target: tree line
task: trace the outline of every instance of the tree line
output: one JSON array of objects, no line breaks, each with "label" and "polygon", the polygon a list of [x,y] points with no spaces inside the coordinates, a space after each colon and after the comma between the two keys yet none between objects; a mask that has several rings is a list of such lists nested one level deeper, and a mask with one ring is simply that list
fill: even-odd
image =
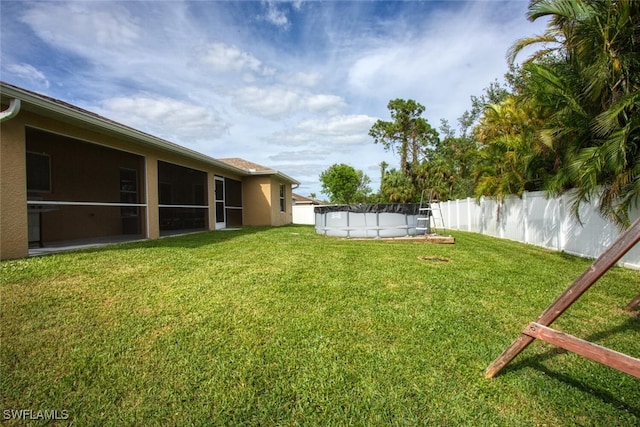
[{"label": "tree line", "polygon": [[[629,208],[638,203],[640,189],[640,0],[531,0],[527,15],[530,21],[549,18],[545,33],[516,41],[506,54],[510,67],[502,82],[491,82],[481,96],[471,96],[471,108],[458,119],[457,131],[444,119],[436,131],[423,116],[425,107],[414,100],[393,99],[387,104],[392,120],[378,120],[369,131],[373,141],[399,156],[399,168],[390,168],[386,162],[380,163],[381,183],[378,193],[371,192],[369,176],[345,164],[333,165],[321,174],[322,192],[328,195],[332,203],[356,203],[417,202],[424,196],[445,200],[470,197],[493,197],[502,202],[507,195],[542,190],[553,196],[572,190],[574,195],[572,210],[578,218],[580,203],[598,200],[601,213],[622,226],[629,224]],[[537,47],[533,54],[516,66],[516,59],[526,47]]]}]

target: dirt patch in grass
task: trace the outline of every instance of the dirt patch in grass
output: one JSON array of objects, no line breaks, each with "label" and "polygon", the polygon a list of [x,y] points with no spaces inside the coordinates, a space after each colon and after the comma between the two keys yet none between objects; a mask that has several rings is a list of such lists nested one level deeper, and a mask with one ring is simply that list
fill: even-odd
[{"label": "dirt patch in grass", "polygon": [[444,262],[446,263],[451,262],[451,259],[445,257],[431,256],[418,256],[417,258],[420,260],[424,261],[435,262]]}]

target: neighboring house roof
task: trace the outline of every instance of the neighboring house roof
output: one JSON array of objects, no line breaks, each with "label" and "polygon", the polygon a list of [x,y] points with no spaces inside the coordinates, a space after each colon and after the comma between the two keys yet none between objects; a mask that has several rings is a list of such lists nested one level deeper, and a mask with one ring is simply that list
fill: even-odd
[{"label": "neighboring house roof", "polygon": [[292,196],[296,204],[319,205],[323,203],[320,200],[313,198],[306,197],[292,192]]},{"label": "neighboring house roof", "polygon": [[[141,145],[165,150],[197,160],[241,176],[249,176],[255,174],[248,170],[213,158],[209,156],[157,137],[114,121],[60,100],[40,94],[0,81],[0,94],[3,100],[20,99],[19,109],[64,121],[99,133],[132,140]],[[291,183],[299,185],[298,181],[273,169],[258,173],[277,175]]]},{"label": "neighboring house roof", "polygon": [[218,160],[238,168],[246,171],[257,172],[274,172],[276,171],[268,167],[251,162],[241,158],[219,158]]},{"label": "neighboring house roof", "polygon": [[299,184],[298,181],[274,169],[255,163],[246,160],[241,158],[221,158],[216,160],[218,160],[229,165],[242,170],[251,175],[276,175],[281,178],[285,180],[294,184]]}]

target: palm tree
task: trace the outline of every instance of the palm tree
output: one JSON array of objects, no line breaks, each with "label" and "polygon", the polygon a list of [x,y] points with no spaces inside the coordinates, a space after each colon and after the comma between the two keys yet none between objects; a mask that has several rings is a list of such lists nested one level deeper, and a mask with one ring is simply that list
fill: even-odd
[{"label": "palm tree", "polygon": [[531,80],[526,97],[548,116],[546,125],[539,129],[539,136],[556,155],[555,176],[547,181],[547,189],[557,193],[573,188],[577,191],[573,211],[577,216],[580,203],[599,198],[601,214],[613,219],[620,225],[629,225],[628,213],[630,206],[640,199],[640,2],[634,0],[532,0],[529,7],[528,17],[531,21],[544,17],[550,18],[547,30],[544,35],[520,40],[513,45],[508,55],[512,62],[523,48],[533,45],[542,45],[541,49],[529,58],[525,66],[530,73]]},{"label": "palm tree", "polygon": [[415,188],[411,180],[400,171],[396,169],[392,169],[386,173],[381,183],[381,188],[380,190],[382,198],[387,202],[396,203],[406,203],[413,202],[416,196]]},{"label": "palm tree", "polygon": [[507,195],[513,194],[522,195],[528,182],[527,175],[527,161],[531,156],[532,146],[530,126],[527,125],[529,118],[528,112],[516,104],[516,98],[511,96],[499,104],[490,104],[486,109],[479,123],[474,130],[476,138],[481,145],[476,172],[476,197],[487,196],[496,197],[501,203]]}]

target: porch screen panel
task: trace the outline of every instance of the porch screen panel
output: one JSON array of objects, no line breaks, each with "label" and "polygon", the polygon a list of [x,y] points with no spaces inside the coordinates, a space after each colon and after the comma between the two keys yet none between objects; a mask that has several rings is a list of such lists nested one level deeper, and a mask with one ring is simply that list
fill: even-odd
[{"label": "porch screen panel", "polygon": [[205,172],[163,161],[158,161],[158,189],[160,201],[159,210],[160,231],[164,234],[172,234],[207,229],[207,215],[208,207],[206,198],[207,190],[207,176]]},{"label": "porch screen panel", "polygon": [[42,246],[74,241],[80,244],[89,243],[93,240],[107,241],[113,239],[117,241],[144,237],[146,210],[144,187],[144,160],[142,156],[117,149],[27,126],[25,133],[28,223],[30,244]]},{"label": "porch screen panel", "polygon": [[225,196],[226,216],[227,226],[234,227],[242,226],[243,222],[242,221],[243,214],[242,207],[242,185],[241,181],[225,178]]}]

